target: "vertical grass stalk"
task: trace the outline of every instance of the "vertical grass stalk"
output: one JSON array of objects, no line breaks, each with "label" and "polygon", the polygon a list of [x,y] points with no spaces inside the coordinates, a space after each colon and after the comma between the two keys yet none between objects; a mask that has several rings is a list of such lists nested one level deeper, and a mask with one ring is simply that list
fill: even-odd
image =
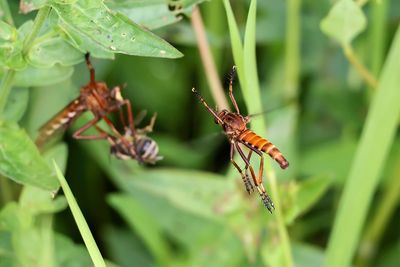
[{"label": "vertical grass stalk", "polygon": [[395,136],[400,112],[400,106],[398,102],[400,98],[400,91],[398,87],[400,83],[400,76],[398,72],[400,65],[400,27],[398,27],[397,32],[395,36],[384,66],[377,90],[372,101],[350,171],[339,205],[333,228],[328,244],[325,267],[337,267],[350,266],[356,250],[369,207],[379,180],[381,171],[384,166],[385,160]]},{"label": "vertical grass stalk", "polygon": [[[230,4],[228,0],[224,0],[227,16],[231,39],[232,48],[235,62],[238,68],[238,74],[241,82],[243,95],[249,114],[255,114],[263,110],[262,106],[256,59],[256,18],[257,0],[252,0],[249,9],[243,47],[241,40],[237,24],[234,17]],[[282,247],[285,266],[293,266],[290,241],[285,224],[283,219],[278,192],[276,178],[275,174],[272,168],[267,166],[266,168],[270,170],[267,174],[268,181],[271,188],[272,196],[276,205],[276,209],[274,213],[278,229],[278,234]],[[252,129],[259,133],[266,134],[266,127],[264,119],[252,122]]]},{"label": "vertical grass stalk", "polygon": [[105,262],[99,250],[91,232],[87,223],[77,203],[69,186],[60,170],[55,161],[52,162],[56,171],[56,175],[59,181],[64,193],[71,211],[82,237],[91,258],[93,262],[95,267],[106,267]]}]

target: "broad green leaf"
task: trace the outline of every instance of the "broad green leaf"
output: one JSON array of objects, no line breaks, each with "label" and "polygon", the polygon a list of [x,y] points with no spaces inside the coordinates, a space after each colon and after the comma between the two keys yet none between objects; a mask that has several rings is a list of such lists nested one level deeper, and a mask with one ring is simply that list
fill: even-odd
[{"label": "broad green leaf", "polygon": [[45,160],[40,155],[38,150],[24,130],[20,129],[17,124],[10,122],[0,121],[0,174],[22,184],[36,186],[44,189],[53,191],[57,189],[59,185],[53,171],[49,167]]},{"label": "broad green leaf", "polygon": [[174,58],[182,56],[182,54],[165,41],[148,31],[143,29],[123,15],[118,13],[114,13],[105,6],[101,0],[93,0],[91,1],[81,1],[71,4],[64,5],[53,2],[51,4],[64,23],[73,28],[81,34],[86,36],[96,43],[102,46],[111,52],[132,55],[157,57]]},{"label": "broad green leaf", "polygon": [[105,3],[113,10],[118,11],[124,14],[136,23],[149,29],[155,29],[180,21],[184,15],[190,16],[192,8],[205,0],[183,0],[179,1],[167,0],[138,1],[126,0],[110,0]]},{"label": "broad green leaf", "polygon": [[56,253],[55,254],[55,258],[58,267],[67,266],[82,267],[93,266],[92,262],[86,248],[82,245],[78,244],[74,244],[74,242],[69,238],[60,234],[55,234],[55,238],[54,243]]},{"label": "broad green leaf", "polygon": [[50,68],[35,68],[29,65],[21,71],[16,72],[14,79],[14,85],[24,87],[47,86],[61,82],[71,77],[74,71],[73,67],[65,67],[58,65],[56,65]]},{"label": "broad green leaf", "polygon": [[309,178],[304,181],[285,188],[289,196],[282,198],[285,203],[283,203],[287,206],[287,210],[285,214],[285,220],[287,224],[291,224],[301,213],[303,213],[313,205],[326,191],[331,183],[331,179],[326,176],[316,176],[318,177]]},{"label": "broad green leaf", "polygon": [[63,66],[72,66],[77,64],[82,61],[83,61],[84,57],[82,53],[61,37],[56,37],[54,38],[46,39],[40,42],[36,42],[29,51],[27,58],[28,61],[32,66],[40,68],[48,68],[53,66],[58,63]]},{"label": "broad green leaf", "polygon": [[361,8],[355,1],[351,0],[340,0],[335,2],[334,6],[331,9],[328,14],[321,22],[321,29],[324,33],[332,38],[338,42],[342,45],[346,45],[350,44],[355,37],[366,28],[366,18]]},{"label": "broad green leaf", "polygon": [[226,212],[237,208],[240,195],[237,195],[234,180],[220,179],[223,177],[209,173],[204,173],[193,171],[176,170],[168,169],[161,170],[142,172],[139,179],[134,179],[127,181],[127,187],[132,186],[163,198],[176,207],[200,216],[211,219],[220,219],[219,212]]},{"label": "broad green leaf", "polygon": [[3,21],[0,20],[0,44],[1,44],[7,41],[11,41],[16,38],[16,33],[17,33],[16,29],[7,23]]},{"label": "broad green leaf", "polygon": [[83,53],[90,51],[91,55],[92,56],[97,58],[114,59],[114,53],[110,51],[100,44],[97,43],[89,37],[81,33],[62,21],[61,20],[58,26],[64,33],[64,37],[70,44]]},{"label": "broad green leaf", "polygon": [[143,241],[133,234],[129,228],[118,225],[108,226],[102,233],[102,239],[104,248],[107,252],[108,257],[112,259],[121,266],[131,266],[133,261],[139,267],[154,267],[154,259],[148,251],[143,245]]},{"label": "broad green leaf", "polygon": [[35,215],[46,213],[55,213],[65,209],[67,207],[67,203],[65,197],[61,196],[54,198],[53,194],[50,194],[49,192],[39,188],[31,186],[25,186],[22,191],[19,201],[19,206],[26,212]]},{"label": "broad green leaf", "polygon": [[7,102],[3,115],[2,115],[5,120],[16,121],[16,122],[20,120],[24,114],[28,104],[29,96],[29,90],[26,88],[13,88],[11,91],[9,96]]},{"label": "broad green leaf", "polygon": [[298,267],[320,266],[323,266],[324,260],[324,253],[322,249],[318,247],[312,246],[308,244],[302,243],[294,243],[292,247],[293,258],[295,263],[295,266]]},{"label": "broad green leaf", "polygon": [[122,215],[131,228],[135,230],[136,234],[140,236],[149,249],[160,264],[167,262],[169,257],[168,252],[169,248],[167,243],[165,243],[160,226],[157,220],[148,213],[145,208],[138,203],[134,198],[128,195],[120,194],[113,194],[108,197],[108,203]]}]

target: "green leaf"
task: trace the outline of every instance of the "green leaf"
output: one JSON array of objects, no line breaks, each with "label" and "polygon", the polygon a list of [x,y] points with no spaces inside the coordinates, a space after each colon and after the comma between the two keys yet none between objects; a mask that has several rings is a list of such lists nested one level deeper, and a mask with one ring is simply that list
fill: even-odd
[{"label": "green leaf", "polygon": [[100,45],[110,52],[132,55],[156,57],[175,58],[182,56],[182,54],[162,39],[135,24],[122,14],[114,13],[105,6],[101,0],[93,0],[91,1],[81,1],[65,5],[56,3],[52,0],[51,5],[56,11],[64,23],[76,30],[81,34],[86,36],[96,43]]},{"label": "green leaf", "polygon": [[95,266],[104,267],[106,266],[105,262],[99,250],[88,225],[83,215],[67,182],[61,171],[57,165],[55,161],[53,161],[53,165],[55,169],[57,178],[59,181],[62,188],[75,221],[77,225],[86,246],[93,262]]},{"label": "green leaf", "polygon": [[10,25],[0,20],[0,67],[4,66],[11,69],[22,69],[26,63],[23,59],[22,54],[22,45],[21,32],[21,28],[24,29],[24,25],[28,25],[30,23],[25,23],[18,31]]},{"label": "green leaf", "polygon": [[[176,207],[192,213],[198,216],[217,220],[221,219],[218,212],[227,212],[236,209],[239,204],[239,197],[236,193],[235,183],[233,179],[227,180],[220,176],[214,174],[191,171],[164,169],[165,170],[148,171],[140,174],[140,179],[133,179],[126,182],[126,188],[134,187],[136,188],[158,196],[164,198]],[[223,198],[223,207],[221,207],[221,201]]]},{"label": "green leaf", "polygon": [[168,254],[169,248],[167,243],[165,243],[160,226],[156,219],[149,214],[148,213],[145,208],[140,205],[134,198],[128,195],[120,194],[112,194],[107,199],[109,204],[120,213],[123,218],[127,221],[131,228],[135,230],[136,234],[140,236],[149,249],[160,264],[165,264],[168,260],[169,256]]},{"label": "green leaf", "polygon": [[83,245],[76,244],[71,240],[67,237],[60,234],[55,234],[54,246],[55,246],[54,250],[56,251],[55,255],[55,259],[57,263],[57,266],[67,266],[82,267],[93,266],[93,264],[88,253],[86,249]]},{"label": "green leaf", "polygon": [[351,0],[338,0],[334,5],[328,14],[321,22],[321,29],[324,33],[332,38],[344,46],[350,44],[355,37],[366,28],[366,18],[361,8],[355,1]]},{"label": "green leaf", "polygon": [[36,42],[29,51],[27,58],[28,61],[32,66],[40,68],[48,68],[53,66],[58,63],[63,66],[72,66],[77,64],[83,60],[83,54],[64,39],[60,37],[54,37],[56,38],[45,39],[40,42]]},{"label": "green leaf", "polygon": [[317,176],[315,177],[306,179],[305,181],[297,184],[292,187],[286,188],[286,189],[290,197],[283,198],[288,209],[285,214],[285,220],[287,224],[291,224],[301,213],[303,213],[313,205],[326,191],[331,183],[332,180],[325,176]]},{"label": "green leaf", "polygon": [[300,243],[294,243],[292,247],[292,251],[295,264],[296,267],[322,266],[323,266],[324,260],[324,254],[321,248],[309,245],[310,244]]},{"label": "green leaf", "polygon": [[0,212],[0,229],[3,231],[17,231],[20,229],[28,229],[33,223],[33,219],[31,215],[21,210],[17,203],[13,202],[9,202]]},{"label": "green leaf", "polygon": [[20,120],[24,114],[26,109],[28,105],[29,95],[29,90],[26,88],[13,88],[11,91],[9,96],[7,102],[4,112],[2,116],[5,120],[14,121],[16,122]]},{"label": "green leaf", "polygon": [[54,196],[47,191],[36,187],[30,186],[25,186],[22,191],[19,201],[20,207],[26,212],[35,215],[46,213],[55,213],[65,209],[67,207],[67,203],[65,197],[59,196],[54,199]]},{"label": "green leaf", "polygon": [[71,77],[74,71],[73,67],[65,67],[58,65],[56,65],[50,68],[35,68],[29,65],[21,71],[16,72],[14,79],[14,85],[24,87],[32,87],[47,86],[61,82]]},{"label": "green leaf", "polygon": [[24,14],[26,14],[34,10],[36,10],[44,6],[48,1],[49,0],[20,0],[20,12]]},{"label": "green leaf", "polygon": [[353,258],[360,237],[360,233],[363,228],[370,204],[378,184],[388,154],[394,139],[398,126],[398,119],[400,115],[400,104],[399,106],[400,92],[399,88],[400,80],[400,76],[398,72],[400,65],[400,26],[398,28],[388,55],[375,93],[370,106],[366,120],[344,190],[340,201],[338,210],[334,225],[328,245],[327,254],[325,265],[329,267],[344,266],[349,266]]},{"label": "green leaf", "polygon": [[182,19],[183,15],[190,16],[193,7],[205,1],[203,0],[185,0],[177,1],[169,0],[171,1],[162,0],[142,1],[120,0],[113,0],[105,2],[112,10],[118,11],[124,14],[137,24],[149,29],[156,29],[179,21]]},{"label": "green leaf", "polygon": [[10,122],[0,121],[0,174],[22,184],[27,185],[37,186],[44,189],[53,191],[57,189],[59,185],[53,171],[49,167],[45,160],[40,155],[38,150],[24,130],[20,129],[17,124]]}]

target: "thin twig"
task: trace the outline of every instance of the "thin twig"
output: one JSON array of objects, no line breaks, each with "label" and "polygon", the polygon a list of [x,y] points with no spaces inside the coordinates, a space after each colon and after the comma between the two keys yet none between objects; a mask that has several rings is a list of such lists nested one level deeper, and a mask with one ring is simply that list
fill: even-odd
[{"label": "thin twig", "polygon": [[345,45],[347,46],[343,46],[343,50],[346,57],[360,75],[367,83],[367,84],[373,88],[375,88],[378,86],[378,82],[374,76],[369,71],[360,61],[354,52],[353,47],[352,49],[351,45]]},{"label": "thin twig", "polygon": [[213,97],[219,109],[228,109],[229,111],[228,105],[221,82],[219,78],[215,63],[213,59],[212,55],[207,39],[204,26],[199,8],[195,7],[193,10],[191,19],[192,27],[196,36],[197,41],[201,59],[203,64],[209,86]]}]

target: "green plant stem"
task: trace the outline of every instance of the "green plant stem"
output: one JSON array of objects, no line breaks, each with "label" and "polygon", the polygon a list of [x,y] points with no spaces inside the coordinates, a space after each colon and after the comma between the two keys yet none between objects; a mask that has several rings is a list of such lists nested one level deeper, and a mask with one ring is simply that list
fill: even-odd
[{"label": "green plant stem", "polygon": [[[30,33],[26,37],[23,42],[22,53],[25,57],[32,45],[34,40],[38,34],[51,8],[46,6],[39,10],[34,21],[32,29]],[[13,81],[15,74],[15,70],[10,69],[5,72],[5,74],[3,77],[2,82],[0,86],[0,114],[2,114],[6,104],[9,94],[11,90]]]},{"label": "green plant stem", "polygon": [[88,250],[90,256],[93,262],[95,267],[106,267],[104,260],[99,250],[91,232],[87,223],[77,203],[69,186],[60,170],[57,165],[53,159],[53,164],[56,171],[57,177],[59,181],[64,193],[73,216],[80,232],[84,242]]},{"label": "green plant stem", "polygon": [[300,25],[300,10],[301,0],[288,0],[287,5],[287,25],[286,30],[285,53],[285,84],[284,88],[287,99],[292,99],[297,98],[298,94],[299,84],[300,55],[300,33],[299,29]]},{"label": "green plant stem", "polygon": [[12,15],[9,7],[8,2],[7,0],[0,0],[0,6],[2,7],[4,14],[5,20],[8,24],[13,25],[14,25],[14,23]]},{"label": "green plant stem", "polygon": [[325,267],[335,267],[350,266],[359,240],[361,231],[364,224],[368,209],[379,180],[389,149],[394,139],[398,124],[398,119],[400,115],[400,105],[397,103],[400,98],[400,90],[397,89],[400,82],[400,75],[398,75],[400,52],[400,27],[398,27],[383,69],[378,88],[373,98],[350,171],[339,205],[332,232],[329,241],[327,249]]},{"label": "green plant stem", "polygon": [[47,16],[50,11],[51,7],[47,6],[45,6],[40,9],[39,10],[34,21],[32,28],[30,32],[26,37],[25,39],[24,39],[22,52],[24,56],[27,54],[33,44],[34,39],[35,39],[39,32]]},{"label": "green plant stem", "polygon": [[15,75],[15,71],[10,69],[9,69],[7,70],[6,70],[0,85],[0,118],[6,105],[7,100],[11,90],[13,81]]},{"label": "green plant stem", "polygon": [[[257,2],[256,0],[252,0],[250,6],[247,19],[243,50],[243,54],[246,55],[243,60],[244,64],[244,69],[246,80],[246,86],[243,86],[243,94],[249,113],[254,114],[263,110],[261,100],[260,86],[258,81],[256,57],[256,14]],[[278,229],[278,234],[282,248],[284,262],[286,267],[290,267],[294,266],[293,262],[290,242],[289,237],[283,217],[280,203],[282,203],[279,196],[277,182],[275,173],[269,163],[266,163],[266,169],[271,170],[267,173],[266,177],[269,183],[274,201],[276,203],[275,216]],[[266,125],[264,120],[258,120],[253,122],[252,123],[252,128],[257,132],[262,133],[266,133],[267,131]]]},{"label": "green plant stem", "polygon": [[213,59],[210,47],[208,43],[204,27],[204,25],[199,8],[195,7],[193,10],[191,19],[192,27],[196,36],[198,46],[200,53],[201,59],[203,63],[204,69],[206,73],[206,77],[214,99],[219,109],[225,109],[229,110],[228,104],[219,78],[215,63]]},{"label": "green plant stem", "polygon": [[370,87],[375,88],[379,85],[376,79],[369,71],[360,61],[359,59],[354,52],[353,48],[349,45],[345,45],[344,47],[343,45],[343,50],[346,57],[360,75],[367,83]]},{"label": "green plant stem", "polygon": [[392,173],[388,182],[385,190],[382,194],[382,198],[372,219],[370,224],[367,226],[364,237],[362,239],[360,246],[358,258],[358,262],[357,266],[368,266],[372,259],[375,255],[376,249],[379,245],[379,243],[389,221],[395,210],[400,199],[400,154],[398,151],[397,155]]},{"label": "green plant stem", "polygon": [[372,10],[371,27],[369,39],[370,45],[372,52],[367,54],[371,57],[371,65],[370,67],[372,72],[377,78],[379,75],[384,57],[384,53],[386,41],[387,31],[385,30],[386,24],[385,26],[387,16],[388,6],[387,0],[383,0],[379,1],[373,1],[371,4]]}]

